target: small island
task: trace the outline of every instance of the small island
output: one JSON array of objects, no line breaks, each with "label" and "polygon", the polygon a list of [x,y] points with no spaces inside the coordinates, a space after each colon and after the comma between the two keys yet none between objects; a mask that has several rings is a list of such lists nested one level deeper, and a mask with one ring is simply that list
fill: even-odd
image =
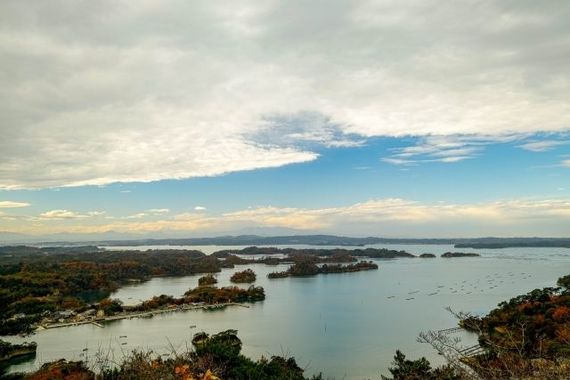
[{"label": "small island", "polygon": [[215,284],[218,282],[215,276],[211,274],[209,274],[204,276],[203,276],[198,279],[198,285],[201,286],[210,286]]},{"label": "small island", "polygon": [[436,255],[431,253],[424,253],[418,256],[421,258],[436,258]]},{"label": "small island", "polygon": [[235,303],[242,303],[247,302],[251,303],[261,301],[265,299],[264,287],[257,287],[252,285],[247,289],[243,289],[235,286],[218,288],[214,287],[200,287],[189,290],[184,295],[184,302],[187,303],[224,304]]},{"label": "small island", "polygon": [[256,275],[254,271],[250,269],[246,269],[246,270],[238,272],[236,272],[230,277],[230,281],[234,283],[251,283],[256,281]]},{"label": "small island", "polygon": [[479,257],[480,255],[481,254],[473,253],[453,252],[447,252],[441,255],[442,258],[449,258],[468,257]]}]

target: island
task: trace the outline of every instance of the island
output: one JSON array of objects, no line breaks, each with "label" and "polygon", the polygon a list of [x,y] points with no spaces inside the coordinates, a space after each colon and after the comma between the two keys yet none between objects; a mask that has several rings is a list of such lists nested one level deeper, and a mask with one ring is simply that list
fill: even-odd
[{"label": "island", "polygon": [[447,252],[441,255],[442,258],[450,258],[469,257],[479,257],[480,255],[481,254],[473,253],[453,252]]},{"label": "island", "polygon": [[307,261],[303,261],[294,264],[285,271],[269,273],[267,277],[271,279],[290,277],[312,276],[320,274],[341,273],[356,272],[361,271],[374,270],[378,270],[378,265],[370,261],[361,261],[355,264],[341,265],[334,265],[324,264],[319,266],[313,262]]},{"label": "island", "polygon": [[236,272],[230,277],[230,281],[234,283],[251,283],[256,281],[256,275],[254,271],[250,269],[247,269],[243,271]]},{"label": "island", "polygon": [[218,282],[216,278],[216,277],[211,274],[209,274],[199,278],[198,281],[199,286],[208,286],[216,284]]},{"label": "island", "polygon": [[231,306],[238,306],[247,307],[244,303],[253,303],[265,300],[265,292],[263,287],[251,286],[245,289],[234,286],[217,288],[213,286],[199,286],[185,292],[184,296],[179,298],[167,295],[159,295],[135,305],[124,306],[119,300],[105,299],[98,303],[90,306],[82,312],[69,310],[64,312],[46,313],[36,325],[39,330],[90,324],[101,327],[102,323],[133,318],[149,318],[159,314],[200,309],[207,310],[219,309]]},{"label": "island", "polygon": [[436,255],[431,253],[424,253],[419,255],[420,258],[436,258]]},{"label": "island", "polygon": [[460,241],[455,243],[455,248],[493,249],[514,248],[570,248],[570,238],[542,238],[535,237],[531,238],[487,238],[473,239],[465,241]]}]

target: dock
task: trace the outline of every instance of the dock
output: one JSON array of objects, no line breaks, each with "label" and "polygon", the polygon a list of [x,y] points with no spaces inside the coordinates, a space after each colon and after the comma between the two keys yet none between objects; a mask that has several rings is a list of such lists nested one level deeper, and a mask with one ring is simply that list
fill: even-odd
[{"label": "dock", "polygon": [[468,347],[459,351],[460,355],[465,358],[466,357],[470,357],[479,355],[485,352],[485,349],[478,344],[477,344],[470,347]]},{"label": "dock", "polygon": [[446,329],[440,330],[438,330],[438,333],[445,334],[449,334],[461,331],[464,328],[460,327],[455,327]]}]

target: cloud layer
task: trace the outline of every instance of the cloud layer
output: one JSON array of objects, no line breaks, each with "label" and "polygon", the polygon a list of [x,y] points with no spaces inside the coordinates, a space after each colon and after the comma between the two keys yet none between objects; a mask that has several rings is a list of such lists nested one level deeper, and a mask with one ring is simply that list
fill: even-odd
[{"label": "cloud layer", "polygon": [[0,201],[0,208],[21,208],[30,206],[30,204],[26,202],[5,201],[4,201]]},{"label": "cloud layer", "polygon": [[43,213],[37,217],[30,217],[14,221],[11,229],[8,216],[0,216],[5,222],[4,231],[43,235],[58,233],[78,234],[115,232],[131,234],[179,234],[208,235],[240,231],[250,228],[283,228],[296,230],[303,233],[320,232],[360,236],[364,235],[406,237],[422,237],[531,236],[568,236],[570,232],[570,201],[566,199],[518,199],[481,203],[425,203],[395,198],[370,200],[352,205],[318,209],[298,208],[284,208],[269,206],[257,207],[220,214],[209,214],[203,210],[169,216],[146,213],[133,217],[117,217],[98,212],[79,213],[66,210],[54,210]]},{"label": "cloud layer", "polygon": [[[570,4],[566,1],[537,2],[516,0],[496,2],[380,1],[213,1],[70,2],[62,1],[39,2],[25,0],[0,4],[1,99],[0,188],[35,188],[206,176],[309,161],[318,158],[312,145],[347,146],[359,144],[370,136],[443,135],[462,134],[496,136],[544,131],[561,131],[570,129],[570,74],[566,67],[570,53]],[[447,163],[473,156],[471,146],[468,151],[433,157]]]}]

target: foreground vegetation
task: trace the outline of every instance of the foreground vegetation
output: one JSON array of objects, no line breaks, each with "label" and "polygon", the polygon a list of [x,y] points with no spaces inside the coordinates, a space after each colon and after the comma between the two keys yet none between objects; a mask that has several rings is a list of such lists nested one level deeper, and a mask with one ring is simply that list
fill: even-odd
[{"label": "foreground vegetation", "polygon": [[458,342],[441,333],[428,332],[421,335],[420,341],[430,344],[448,360],[448,365],[433,369],[425,357],[418,360],[407,360],[402,353],[397,352],[391,372],[394,380],[423,379],[443,380],[448,379],[466,380],[471,379],[522,379],[533,380],[570,378],[570,275],[558,279],[556,288],[537,289],[504,302],[485,316],[479,317],[466,313],[457,313],[462,327],[478,334],[480,349],[474,350],[475,354],[468,354],[458,346]]},{"label": "foreground vegetation", "polygon": [[[26,375],[20,374],[10,376],[11,379],[44,380],[49,379],[73,379],[90,380],[94,379],[109,380],[152,380],[163,379],[226,380],[239,379],[264,380],[268,379],[281,380],[305,380],[304,371],[297,364],[294,358],[286,358],[279,356],[274,356],[254,361],[241,354],[242,342],[238,337],[236,330],[228,330],[211,336],[205,333],[196,334],[192,342],[194,350],[179,354],[174,353],[167,358],[148,352],[133,352],[117,367],[111,368],[111,363],[103,361],[99,369],[95,371],[87,368],[84,363],[60,361],[45,364],[35,373]],[[322,376],[315,376],[310,379],[317,380]]]},{"label": "foreground vegetation", "polygon": [[18,357],[31,355],[35,355],[37,347],[37,343],[32,343],[14,344],[0,340],[0,367],[4,361],[6,362]]}]

